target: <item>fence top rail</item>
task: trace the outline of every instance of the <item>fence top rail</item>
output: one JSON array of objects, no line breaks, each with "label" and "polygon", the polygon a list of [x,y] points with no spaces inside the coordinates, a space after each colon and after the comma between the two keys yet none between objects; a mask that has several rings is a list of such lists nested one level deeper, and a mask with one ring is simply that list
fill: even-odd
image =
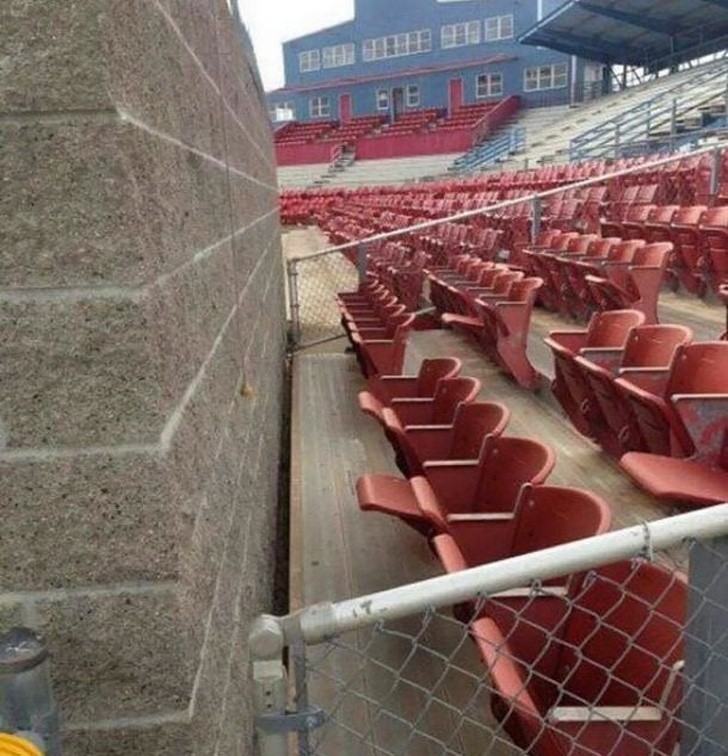
[{"label": "fence top rail", "polygon": [[728,503],[726,503],[584,539],[450,574],[335,603],[328,602],[309,606],[294,614],[283,617],[263,616],[255,623],[251,633],[251,647],[254,653],[266,658],[275,657],[285,646],[298,642],[314,645],[354,630],[455,604],[479,595],[486,595],[522,587],[556,577],[582,572],[619,561],[642,556],[650,559],[654,551],[668,549],[687,539],[705,540],[728,535]]},{"label": "fence top rail", "polygon": [[675,154],[668,157],[642,163],[636,166],[574,182],[546,191],[533,193],[516,199],[506,200],[451,215],[446,217],[426,221],[391,231],[380,233],[340,245],[329,247],[310,255],[303,255],[289,258],[289,264],[294,265],[301,261],[307,261],[367,244],[385,240],[428,229],[450,222],[454,222],[492,213],[493,211],[533,201],[537,199],[544,199],[561,194],[565,191],[584,188],[600,184],[610,180],[651,170],[691,157],[720,152],[724,148],[714,145],[699,149]]}]

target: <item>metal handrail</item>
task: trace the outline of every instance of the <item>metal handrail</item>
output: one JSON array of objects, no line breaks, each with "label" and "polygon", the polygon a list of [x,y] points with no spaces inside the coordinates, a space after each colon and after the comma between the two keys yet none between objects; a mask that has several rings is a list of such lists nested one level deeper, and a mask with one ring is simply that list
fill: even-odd
[{"label": "metal handrail", "polygon": [[493,211],[529,202],[546,199],[572,189],[579,189],[598,185],[610,180],[647,171],[694,156],[713,153],[717,156],[724,149],[712,145],[691,152],[678,154],[645,163],[626,169],[570,183],[554,189],[538,192],[515,199],[500,201],[496,203],[454,214],[450,216],[426,221],[391,231],[382,232],[347,243],[326,248],[313,254],[290,258],[291,264],[303,259],[307,261],[359,246],[402,236],[435,227],[450,222],[454,222],[492,213]]}]

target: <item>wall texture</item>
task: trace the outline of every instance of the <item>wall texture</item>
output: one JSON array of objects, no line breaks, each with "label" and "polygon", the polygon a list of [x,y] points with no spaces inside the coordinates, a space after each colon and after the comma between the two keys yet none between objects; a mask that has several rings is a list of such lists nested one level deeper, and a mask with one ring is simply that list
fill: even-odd
[{"label": "wall texture", "polygon": [[0,557],[0,625],[20,620],[45,632],[50,644],[68,754],[234,755],[251,752],[246,644],[248,620],[271,604],[284,346],[283,286],[275,178],[269,128],[255,63],[225,0],[3,0],[0,11],[4,51],[0,61],[0,463],[2,522]]}]

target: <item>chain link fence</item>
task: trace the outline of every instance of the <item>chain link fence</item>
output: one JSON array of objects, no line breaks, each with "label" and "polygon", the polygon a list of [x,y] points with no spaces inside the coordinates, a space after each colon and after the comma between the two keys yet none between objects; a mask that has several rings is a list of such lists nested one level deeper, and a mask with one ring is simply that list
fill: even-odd
[{"label": "chain link fence", "polygon": [[[287,618],[267,620],[284,647],[289,637],[297,639],[289,649],[294,691],[283,712],[263,711],[261,754],[295,752],[300,756],[381,755],[394,756],[555,754],[695,756],[728,752],[728,539],[711,537],[728,533],[728,504],[667,519],[341,603],[319,605]],[[261,635],[251,637],[254,655]]]},{"label": "chain link fence", "polygon": [[324,252],[307,257],[290,259],[287,263],[288,298],[293,341],[298,349],[337,338],[343,334],[340,321],[341,317],[335,298],[336,294],[343,291],[355,291],[359,284],[359,271],[357,265],[357,250]]}]

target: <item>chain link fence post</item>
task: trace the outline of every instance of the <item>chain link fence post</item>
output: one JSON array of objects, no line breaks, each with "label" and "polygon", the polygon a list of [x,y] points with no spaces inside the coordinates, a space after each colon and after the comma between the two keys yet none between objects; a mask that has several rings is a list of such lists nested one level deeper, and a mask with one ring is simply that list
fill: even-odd
[{"label": "chain link fence post", "polygon": [[298,279],[297,260],[293,259],[288,261],[286,266],[287,270],[288,284],[288,296],[291,325],[291,340],[294,348],[300,343],[301,337],[300,312],[300,305],[298,287]]},{"label": "chain link fence post", "polygon": [[360,285],[364,284],[366,280],[367,262],[367,244],[359,244],[357,247],[357,267]]},{"label": "chain link fence post", "polygon": [[532,203],[532,220],[531,239],[532,243],[536,244],[541,227],[542,205],[542,200],[540,196],[534,196]]}]

